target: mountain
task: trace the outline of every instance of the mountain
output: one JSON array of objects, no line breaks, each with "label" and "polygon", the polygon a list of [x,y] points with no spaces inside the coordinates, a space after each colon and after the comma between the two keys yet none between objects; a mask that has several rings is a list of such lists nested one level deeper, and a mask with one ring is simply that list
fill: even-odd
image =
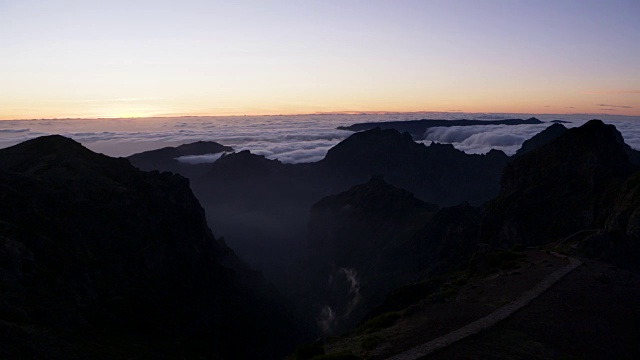
[{"label": "mountain", "polygon": [[[396,267],[395,261],[399,257],[393,256],[396,251],[404,252],[404,241],[393,241],[411,233],[411,229],[416,229],[430,217],[428,215],[438,210],[438,206],[425,203],[417,199],[409,192],[386,183],[381,177],[374,177],[365,184],[355,186],[347,191],[323,198],[312,206],[309,224],[309,233],[312,253],[314,257],[330,259],[331,262],[339,266],[358,265],[369,262],[376,263],[380,272]],[[407,249],[407,255],[412,253],[414,249]]]},{"label": "mountain", "polygon": [[92,152],[71,139],[53,135],[31,140],[0,151],[0,288],[0,327],[4,335],[0,340],[3,358],[173,358],[207,356],[234,358],[276,357],[296,340],[291,337],[293,321],[274,290],[255,272],[249,269],[220,239],[216,239],[207,226],[204,211],[192,193],[187,179],[169,173],[143,172],[136,169],[125,159],[116,159]]},{"label": "mountain", "polygon": [[202,176],[191,180],[194,192],[206,209],[209,223],[228,239],[229,243],[239,255],[253,266],[262,270],[272,281],[288,274],[288,266],[301,251],[305,234],[309,208],[314,201],[324,195],[314,172],[304,164],[287,164],[245,151],[236,153],[226,154],[214,163],[207,166],[207,172]]},{"label": "mountain", "polygon": [[456,149],[450,144],[433,143],[428,146],[414,142],[408,133],[401,133],[392,129],[386,130],[376,128],[356,133],[329,150],[326,157],[317,165],[342,185],[337,188],[346,188],[365,181],[373,175],[382,175],[391,184],[411,191],[421,200],[444,206],[456,205],[465,201],[478,205],[494,197],[498,192],[501,173],[509,158],[501,151],[493,150],[484,155],[468,154]]},{"label": "mountain", "polygon": [[638,221],[640,210],[639,184],[640,180],[638,152],[625,143],[621,133],[612,125],[606,125],[598,120],[592,120],[577,128],[565,129],[558,124],[554,124],[525,143],[514,159],[506,168],[501,182],[502,188],[499,196],[488,204],[484,210],[479,241],[507,248],[515,244],[538,245],[561,242],[575,254],[601,260],[640,273],[640,235]]},{"label": "mountain", "polygon": [[476,233],[479,212],[465,204],[456,207],[440,209],[435,205],[426,203],[416,198],[408,191],[392,186],[379,177],[374,177],[367,182],[339,194],[323,198],[312,206],[309,224],[309,256],[297,273],[305,274],[303,279],[299,279],[301,291],[308,297],[306,306],[314,311],[318,324],[327,334],[342,330],[361,320],[366,313],[378,306],[388,292],[401,285],[418,279],[427,274],[435,274],[447,271],[467,260],[471,250],[465,238]]},{"label": "mountain", "polygon": [[226,238],[239,255],[253,266],[263,269],[267,277],[275,281],[290,272],[287,268],[302,251],[309,217],[309,208],[323,197],[345,191],[354,186],[368,181],[372,176],[381,175],[389,184],[411,191],[419,200],[443,206],[452,206],[466,201],[473,205],[479,205],[493,198],[499,191],[499,179],[509,157],[500,151],[492,151],[485,155],[466,154],[450,145],[432,143],[428,146],[414,142],[409,134],[376,128],[354,134],[330,149],[324,159],[315,163],[287,164],[245,151],[226,155],[207,167],[206,173],[198,177],[190,177],[194,192],[207,211],[209,223]]},{"label": "mountain", "polygon": [[541,124],[543,122],[533,117],[525,120],[521,119],[487,120],[437,120],[429,119],[402,121],[372,122],[370,123],[359,123],[348,126],[341,126],[337,129],[352,131],[356,132],[370,130],[378,127],[382,129],[394,129],[400,132],[407,132],[412,135],[415,139],[424,139],[426,131],[432,127],[470,126],[495,125],[512,125],[535,124]]},{"label": "mountain", "polygon": [[[384,359],[430,341],[445,343],[457,334],[473,332],[478,323],[464,330],[460,327],[512,308],[516,299],[529,296],[542,281],[552,279],[563,269],[573,269],[564,277],[556,278],[553,285],[535,296],[514,314],[482,331],[443,348],[424,358],[520,358],[524,359],[588,357],[597,358],[635,358],[639,355],[637,325],[640,318],[639,294],[640,252],[640,172],[629,156],[629,149],[614,126],[593,119],[580,127],[565,130],[559,135],[536,144],[545,134],[531,142],[533,149],[514,158],[504,170],[500,194],[481,209],[463,205],[429,212],[416,204],[408,194],[376,179],[340,194],[326,198],[313,206],[310,237],[315,244],[314,253],[324,265],[323,277],[316,278],[315,289],[325,289],[324,297],[317,294],[313,297],[329,305],[318,307],[320,320],[344,321],[346,313],[360,321],[356,328],[316,345],[316,351],[331,356],[348,353],[370,359]],[[378,279],[394,279],[385,285],[397,286],[382,297],[372,290],[384,282]],[[352,278],[357,280],[357,292],[353,291]],[[424,262],[415,268],[416,259]]]},{"label": "mountain", "polygon": [[621,185],[610,192],[612,206],[608,210],[607,214],[603,216],[604,224],[596,230],[586,234],[574,246],[580,253],[612,263],[640,274],[640,228],[640,172],[636,172]]},{"label": "mountain", "polygon": [[517,157],[529,152],[547,143],[561,135],[568,129],[560,123],[555,123],[545,129],[531,138],[524,141],[520,149],[517,150],[515,157]]},{"label": "mountain", "polygon": [[195,156],[224,153],[225,152],[232,152],[233,148],[215,142],[205,141],[200,141],[192,143],[185,144],[175,147],[167,147],[135,154],[127,158],[134,166],[142,170],[147,171],[157,170],[160,171],[168,171],[188,177],[192,177],[197,176],[205,170],[206,165],[192,164],[182,162],[176,159],[185,156]]},{"label": "mountain", "polygon": [[598,120],[592,120],[580,127],[566,130],[563,134],[539,148],[519,157],[506,166],[501,183],[502,188],[498,197],[489,204],[485,210],[480,239],[490,243],[537,245],[559,240],[579,231],[602,228],[612,209],[616,190],[637,168],[629,159],[626,145],[617,129]]}]

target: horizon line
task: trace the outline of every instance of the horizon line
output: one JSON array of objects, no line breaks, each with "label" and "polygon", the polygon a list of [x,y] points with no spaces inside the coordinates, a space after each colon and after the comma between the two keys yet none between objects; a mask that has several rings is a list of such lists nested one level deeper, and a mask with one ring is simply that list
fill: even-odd
[{"label": "horizon line", "polygon": [[517,115],[580,115],[599,116],[603,115],[610,116],[633,117],[640,117],[640,114],[634,115],[603,113],[555,113],[551,112],[547,113],[543,112],[488,112],[484,111],[476,112],[467,112],[459,110],[440,111],[428,110],[422,111],[331,111],[321,112],[299,113],[258,114],[239,114],[217,115],[197,114],[193,115],[187,114],[163,114],[144,116],[104,116],[94,117],[90,116],[84,117],[52,117],[30,118],[16,118],[0,119],[0,121],[31,121],[54,120],[107,120],[130,119],[172,118],[218,117],[245,117],[249,116],[258,117],[281,116],[308,116],[317,115],[321,116],[330,115],[387,115],[410,114],[437,113],[453,113],[476,114],[494,114]]}]

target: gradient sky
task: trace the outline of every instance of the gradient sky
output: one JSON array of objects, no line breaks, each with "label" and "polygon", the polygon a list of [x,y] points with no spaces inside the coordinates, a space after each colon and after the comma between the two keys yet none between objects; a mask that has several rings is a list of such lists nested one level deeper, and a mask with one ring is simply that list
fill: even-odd
[{"label": "gradient sky", "polygon": [[505,0],[401,0],[243,1],[147,0],[74,1],[0,0],[0,119],[75,117],[122,117],[168,115],[277,114],[352,111],[438,111],[556,113],[600,113],[640,115],[640,0],[539,0],[533,1]]}]

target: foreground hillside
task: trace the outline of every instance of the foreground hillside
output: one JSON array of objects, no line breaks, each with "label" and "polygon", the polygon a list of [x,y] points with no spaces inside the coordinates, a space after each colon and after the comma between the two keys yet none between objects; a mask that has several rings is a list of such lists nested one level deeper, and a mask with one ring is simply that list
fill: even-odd
[{"label": "foreground hillside", "polygon": [[154,358],[208,357],[235,358],[275,357],[287,349],[300,333],[293,330],[293,321],[279,302],[277,294],[264,281],[259,274],[249,270],[221,240],[215,238],[207,226],[203,209],[193,195],[185,178],[167,173],[140,172],[123,159],[116,159],[91,152],[72,140],[59,136],[47,136],[0,150],[0,333],[0,357],[61,359],[78,358]]}]

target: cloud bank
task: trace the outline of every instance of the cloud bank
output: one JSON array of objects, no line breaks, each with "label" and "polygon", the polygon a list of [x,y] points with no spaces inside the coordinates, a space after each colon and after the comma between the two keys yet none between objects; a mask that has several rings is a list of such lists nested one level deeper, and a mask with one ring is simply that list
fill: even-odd
[{"label": "cloud bank", "polygon": [[[456,112],[450,113],[323,115],[268,116],[148,118],[144,119],[77,119],[0,121],[0,148],[10,146],[29,139],[44,135],[59,134],[73,138],[92,150],[112,156],[127,156],[139,152],[203,140],[216,142],[233,147],[236,151],[245,150],[287,163],[314,162],[322,159],[329,149],[353,133],[335,129],[338,126],[364,122],[428,119],[481,119],[492,120],[510,118],[527,118],[534,116],[548,123],[533,125],[495,125],[437,128],[428,129],[422,142],[428,145],[432,142],[451,143],[457,148],[468,153],[485,153],[492,149],[498,149],[513,155],[523,142],[550,125],[550,120],[565,120],[567,127],[578,126],[593,118],[599,118],[608,123],[614,124],[622,133],[627,143],[636,149],[640,149],[640,117],[600,115],[474,114]],[[182,157],[178,160],[187,163],[197,163],[215,161],[215,155],[203,155],[198,157]]]},{"label": "cloud bank", "polygon": [[219,159],[224,153],[214,153],[216,154],[193,155],[182,156],[175,159],[179,161],[179,162],[193,165],[198,164],[208,163],[212,163]]}]

